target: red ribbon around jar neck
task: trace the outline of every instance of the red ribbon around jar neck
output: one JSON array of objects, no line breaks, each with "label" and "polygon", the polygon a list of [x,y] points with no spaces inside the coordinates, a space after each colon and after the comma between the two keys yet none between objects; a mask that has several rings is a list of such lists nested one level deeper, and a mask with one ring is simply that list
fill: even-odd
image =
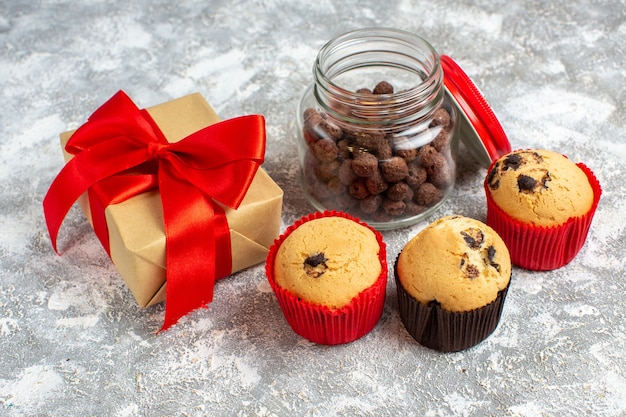
[{"label": "red ribbon around jar neck", "polygon": [[63,220],[80,195],[92,188],[105,199],[96,210],[92,207],[94,229],[109,254],[108,235],[104,215],[106,205],[121,202],[158,185],[162,202],[166,240],[166,283],[165,318],[161,330],[167,329],[192,310],[206,306],[212,299],[215,279],[230,275],[232,266],[229,228],[224,210],[217,202],[234,209],[240,205],[259,167],[263,162],[265,150],[265,125],[263,116],[257,115],[244,116],[223,121],[204,128],[175,143],[169,143],[148,112],[138,108],[124,92],[120,91],[94,112],[87,122],[72,135],[65,148],[68,152],[75,155],[62,169],[51,185],[43,201],[44,213],[53,248],[57,251],[57,236]]}]

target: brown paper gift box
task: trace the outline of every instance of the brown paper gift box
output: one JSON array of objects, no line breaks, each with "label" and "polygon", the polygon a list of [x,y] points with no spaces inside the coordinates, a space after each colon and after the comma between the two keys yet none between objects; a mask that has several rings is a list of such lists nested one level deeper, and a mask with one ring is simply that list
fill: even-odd
[{"label": "brown paper gift box", "polygon": [[[109,234],[111,259],[141,307],[149,306],[164,300],[166,279],[165,264],[165,235],[159,190],[155,190],[140,194],[121,203],[109,205],[104,209]],[[224,207],[230,230],[233,273],[264,261],[269,248],[279,233],[283,192],[263,169],[259,168],[245,197],[237,210]],[[200,94],[196,93],[146,109],[170,142],[176,142],[196,131],[221,120]],[[88,199],[85,193],[79,200],[79,204],[90,222],[91,218]],[[61,143],[63,150],[73,132],[61,133]],[[72,155],[64,151],[65,161],[71,159]]]}]

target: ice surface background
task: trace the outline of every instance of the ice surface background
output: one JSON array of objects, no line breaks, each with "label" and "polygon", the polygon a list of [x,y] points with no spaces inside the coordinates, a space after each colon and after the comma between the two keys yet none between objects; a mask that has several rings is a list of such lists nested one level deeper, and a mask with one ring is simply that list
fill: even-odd
[{"label": "ice surface background", "polygon": [[[624,0],[602,1],[537,0],[343,1],[232,0],[190,1],[45,1],[0,0],[0,416],[385,416],[408,415],[439,416],[626,416],[626,332],[625,328],[626,190],[626,4]],[[168,332],[153,334],[162,322],[163,305],[140,310],[77,207],[71,211],[60,234],[63,257],[53,253],[44,224],[40,201],[63,162],[57,134],[78,127],[97,107],[122,88],[143,108],[198,91],[209,101],[223,119],[256,112],[266,115],[268,139],[265,169],[285,191],[283,228],[312,210],[299,187],[294,127],[296,103],[311,78],[311,67],[318,49],[332,37],[351,29],[384,25],[411,31],[428,38],[438,51],[455,57],[482,90],[507,131],[514,148],[544,148],[559,151],[593,169],[605,190],[586,244],[572,263],[554,272],[530,272],[516,268],[500,326],[488,340],[464,353],[442,354],[420,347],[409,337],[398,318],[393,279],[389,281],[386,306],[380,323],[366,337],[345,346],[321,347],[296,336],[286,324],[259,264],[218,283],[213,304],[188,316]],[[485,170],[463,153],[455,194],[434,217],[456,213],[485,220],[486,212],[482,186]],[[390,261],[426,222],[407,228],[384,233]]]}]

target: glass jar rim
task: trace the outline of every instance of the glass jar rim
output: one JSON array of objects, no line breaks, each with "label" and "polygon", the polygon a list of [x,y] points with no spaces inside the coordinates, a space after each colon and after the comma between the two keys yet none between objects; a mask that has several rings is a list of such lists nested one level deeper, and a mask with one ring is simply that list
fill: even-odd
[{"label": "glass jar rim", "polygon": [[383,27],[373,27],[353,30],[336,36],[323,45],[316,57],[313,67],[313,73],[314,77],[333,90],[337,94],[344,96],[353,96],[355,93],[344,88],[334,82],[331,76],[326,75],[326,68],[323,67],[322,63],[340,48],[356,42],[361,42],[371,39],[383,39],[389,42],[393,42],[416,48],[421,48],[426,51],[433,59],[432,64],[421,83],[406,89],[396,92],[380,95],[388,99],[401,100],[406,97],[410,97],[420,93],[430,85],[436,77],[441,76],[441,72],[440,55],[430,42],[421,36],[414,33],[399,29]]}]

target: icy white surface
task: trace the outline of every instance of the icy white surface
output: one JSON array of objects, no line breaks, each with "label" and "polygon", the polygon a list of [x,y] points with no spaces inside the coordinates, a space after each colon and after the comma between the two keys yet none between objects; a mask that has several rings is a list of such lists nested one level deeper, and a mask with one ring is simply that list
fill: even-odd
[{"label": "icy white surface", "polygon": [[[587,2],[535,0],[421,1],[384,2],[371,0],[293,2],[285,0],[133,1],[11,1],[0,1],[0,359],[0,415],[13,416],[432,416],[626,416],[626,298],[624,265],[626,257],[626,5],[623,0]],[[311,210],[299,187],[294,132],[295,103],[311,78],[311,67],[317,50],[334,35],[367,26],[387,26],[413,31],[429,39],[438,51],[453,56],[475,80],[498,115],[515,148],[538,147],[559,151],[591,167],[605,190],[585,246],[572,263],[556,271],[539,273],[516,269],[500,326],[487,341],[462,353],[442,354],[420,347],[407,334],[398,318],[394,280],[390,280],[383,318],[370,334],[346,346],[317,346],[295,335],[285,322],[260,265],[218,282],[211,307],[192,313],[167,332],[154,335],[163,318],[163,305],[140,310],[78,209],[72,209],[61,232],[62,257],[52,251],[43,220],[41,200],[62,164],[57,134],[81,125],[89,114],[119,89],[126,90],[139,106],[146,107],[197,91],[204,95],[222,118],[259,112],[266,116],[268,135],[265,169],[285,191],[283,228]],[[487,213],[481,184],[486,171],[464,154],[455,194],[434,217],[457,212],[483,221]],[[423,225],[384,233],[390,261]]]}]

